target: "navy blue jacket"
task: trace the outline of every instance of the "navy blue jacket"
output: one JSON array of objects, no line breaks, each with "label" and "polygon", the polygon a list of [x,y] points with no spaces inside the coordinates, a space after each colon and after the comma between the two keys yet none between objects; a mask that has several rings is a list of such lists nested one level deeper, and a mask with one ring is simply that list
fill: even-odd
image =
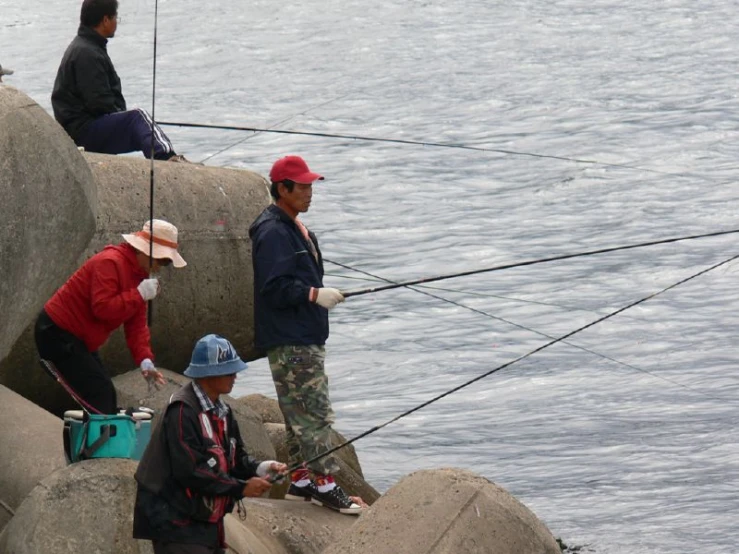
[{"label": "navy blue jacket", "polygon": [[324,271],[321,254],[315,234],[308,232],[318,254],[318,259],[312,254],[309,244],[292,219],[280,208],[274,204],[267,207],[251,226],[249,232],[252,243],[254,278],[255,343],[257,348],[266,350],[277,346],[294,345],[324,345],[329,335],[328,310],[309,300],[310,287],[321,288]]},{"label": "navy blue jacket", "polygon": [[101,116],[126,110],[126,104],[122,92],[120,79],[107,52],[107,39],[91,28],[80,26],[77,35],[68,47],[59,66],[51,98],[55,118],[76,143],[82,137],[90,123]]}]

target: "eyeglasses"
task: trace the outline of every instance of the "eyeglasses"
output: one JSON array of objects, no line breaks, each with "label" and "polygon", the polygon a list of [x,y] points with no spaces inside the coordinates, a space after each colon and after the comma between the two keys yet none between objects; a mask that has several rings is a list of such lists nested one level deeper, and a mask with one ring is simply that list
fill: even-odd
[{"label": "eyeglasses", "polygon": [[172,264],[172,260],[168,258],[164,258],[162,259],[156,259],[157,263],[160,267],[164,267],[168,266]]}]

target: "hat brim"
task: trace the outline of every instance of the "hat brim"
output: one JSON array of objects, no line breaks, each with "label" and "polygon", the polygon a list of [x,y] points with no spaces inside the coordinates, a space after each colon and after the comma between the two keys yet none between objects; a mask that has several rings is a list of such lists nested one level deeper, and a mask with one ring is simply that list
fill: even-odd
[{"label": "hat brim", "polygon": [[324,180],[324,177],[321,175],[310,171],[290,179],[296,183],[305,184],[311,184],[318,180]]},{"label": "hat brim", "polygon": [[[168,247],[154,242],[151,251],[153,259],[161,259],[166,258],[172,260],[173,266],[176,268],[186,267],[187,263],[178,252],[175,248]],[[150,253],[151,243],[143,238],[134,234],[122,234],[123,239],[137,250],[147,255]]]},{"label": "hat brim", "polygon": [[8,76],[14,74],[14,71],[11,69],[0,69],[0,76]]},{"label": "hat brim", "polygon": [[247,364],[239,358],[237,358],[226,363],[215,365],[198,365],[190,364],[184,372],[184,375],[191,378],[200,378],[222,376],[236,374],[248,368]]}]

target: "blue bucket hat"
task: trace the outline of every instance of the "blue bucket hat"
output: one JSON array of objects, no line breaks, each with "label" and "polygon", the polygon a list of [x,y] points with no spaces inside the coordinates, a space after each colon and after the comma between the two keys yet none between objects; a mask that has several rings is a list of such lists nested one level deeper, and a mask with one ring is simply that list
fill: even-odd
[{"label": "blue bucket hat", "polygon": [[247,365],[238,355],[231,343],[226,339],[218,335],[210,334],[198,340],[193,351],[190,364],[183,374],[191,378],[203,378],[235,374],[246,369]]}]

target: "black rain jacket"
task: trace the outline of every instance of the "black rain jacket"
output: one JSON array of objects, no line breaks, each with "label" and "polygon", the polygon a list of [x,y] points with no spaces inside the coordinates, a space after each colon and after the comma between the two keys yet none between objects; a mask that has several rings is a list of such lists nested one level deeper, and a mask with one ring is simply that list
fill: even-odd
[{"label": "black rain jacket", "polygon": [[89,27],[80,26],[77,34],[68,47],[59,66],[51,98],[54,116],[74,141],[78,143],[90,123],[101,116],[126,110],[126,103],[122,94],[121,81],[107,52],[107,39]]}]

